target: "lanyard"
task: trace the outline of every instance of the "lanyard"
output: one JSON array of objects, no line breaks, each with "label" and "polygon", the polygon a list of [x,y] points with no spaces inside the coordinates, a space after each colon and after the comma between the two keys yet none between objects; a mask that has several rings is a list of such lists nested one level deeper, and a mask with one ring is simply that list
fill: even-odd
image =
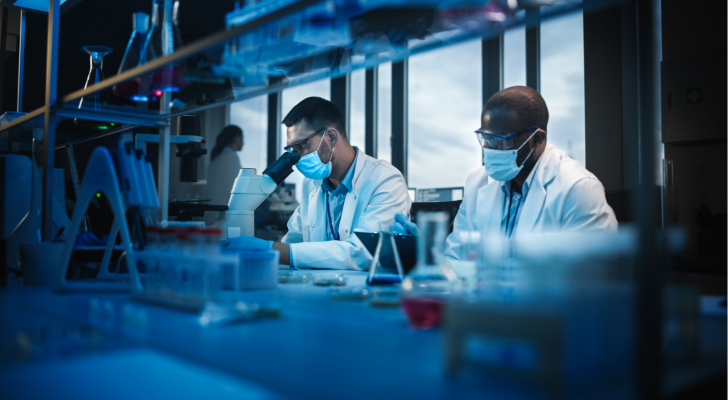
[{"label": "lanyard", "polygon": [[340,235],[334,230],[333,221],[333,217],[328,214],[330,214],[329,201],[329,194],[330,193],[326,192],[326,197],[325,201],[326,205],[326,218],[331,234],[335,240],[339,241],[340,239]]},{"label": "lanyard", "polygon": [[[508,207],[507,208],[505,217],[506,219],[505,233],[508,234],[508,229],[510,225],[511,205],[512,207],[513,192],[512,187],[509,191]],[[520,208],[520,204],[522,200],[523,195],[521,195],[516,206],[513,224],[515,225],[516,219],[518,216],[518,209]],[[508,237],[512,235],[511,231]]]}]

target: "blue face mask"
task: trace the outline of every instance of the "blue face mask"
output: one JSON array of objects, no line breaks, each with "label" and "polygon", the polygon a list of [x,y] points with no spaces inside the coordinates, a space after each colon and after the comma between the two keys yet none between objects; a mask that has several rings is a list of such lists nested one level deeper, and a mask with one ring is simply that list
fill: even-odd
[{"label": "blue face mask", "polygon": [[331,160],[333,156],[333,150],[329,161],[325,164],[323,163],[318,155],[318,150],[326,137],[326,131],[324,134],[317,150],[300,158],[300,159],[296,164],[296,168],[307,178],[314,180],[324,179],[330,177],[332,166]]},{"label": "blue face mask", "polygon": [[538,132],[538,128],[518,149],[512,150],[483,149],[483,163],[487,174],[494,180],[504,182],[509,181],[516,177],[525,165],[526,160],[528,160],[535,149],[535,147],[530,151],[520,166],[517,163],[517,159],[518,151]]}]

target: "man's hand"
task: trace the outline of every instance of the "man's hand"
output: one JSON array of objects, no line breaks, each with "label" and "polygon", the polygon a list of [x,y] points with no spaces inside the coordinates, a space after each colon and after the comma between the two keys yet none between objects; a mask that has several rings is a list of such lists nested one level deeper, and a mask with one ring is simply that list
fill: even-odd
[{"label": "man's hand", "polygon": [[273,245],[273,241],[269,241],[249,236],[239,236],[237,237],[231,238],[221,241],[221,247],[226,250],[267,250],[272,249]]},{"label": "man's hand", "polygon": [[419,236],[419,230],[417,226],[413,223],[407,220],[407,219],[402,213],[397,213],[395,216],[395,221],[393,225],[394,231],[401,234],[408,235]]}]

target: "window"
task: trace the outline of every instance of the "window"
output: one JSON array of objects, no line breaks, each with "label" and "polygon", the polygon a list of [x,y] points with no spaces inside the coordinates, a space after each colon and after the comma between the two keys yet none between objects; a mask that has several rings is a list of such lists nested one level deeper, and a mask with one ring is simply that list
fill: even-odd
[{"label": "window", "polygon": [[504,88],[515,86],[526,86],[526,42],[525,27],[520,27],[505,32],[504,37],[504,63],[503,80]]},{"label": "window", "polygon": [[242,151],[237,153],[243,168],[256,168],[258,175],[267,167],[267,96],[259,96],[250,99],[234,103],[230,105],[230,123],[243,129],[244,141],[244,145]]},{"label": "window", "polygon": [[579,12],[560,18],[543,22],[541,26],[541,93],[545,100],[549,110],[548,141],[585,167],[585,123],[583,13]]},{"label": "window", "polygon": [[[282,99],[281,118],[284,118],[293,107],[306,98],[315,96],[330,100],[330,80],[324,79],[286,89],[282,91]],[[303,176],[294,166],[294,171],[284,182],[291,183],[296,185],[296,200],[300,203],[302,200],[302,186]],[[286,144],[286,132],[285,125],[281,125],[281,145],[279,151],[281,154]]]},{"label": "window", "polygon": [[391,114],[392,106],[391,102],[392,80],[392,65],[390,61],[379,65],[378,70],[378,137],[377,158],[391,162]]},{"label": "window", "polygon": [[408,186],[420,189],[464,186],[468,174],[481,165],[481,150],[474,132],[480,125],[480,114],[482,109],[481,40],[479,39],[412,56],[409,61],[408,136]]},{"label": "window", "polygon": [[365,69],[360,69],[351,73],[350,88],[350,116],[348,137],[351,145],[359,148],[362,152],[366,151],[365,146]]}]

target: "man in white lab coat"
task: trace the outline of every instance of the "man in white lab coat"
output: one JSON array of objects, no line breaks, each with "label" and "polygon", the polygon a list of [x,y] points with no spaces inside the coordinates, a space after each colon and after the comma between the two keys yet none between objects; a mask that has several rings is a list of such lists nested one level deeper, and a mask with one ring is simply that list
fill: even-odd
[{"label": "man in white lab coat", "polygon": [[[354,234],[355,230],[374,232],[380,230],[380,222],[391,223],[396,213],[408,213],[411,205],[405,181],[401,173],[388,162],[370,157],[349,143],[340,111],[332,102],[316,97],[309,97],[294,107],[283,120],[287,128],[287,149],[295,150],[302,156],[296,167],[304,176],[302,191],[302,201],[288,222],[288,232],[279,243],[272,243],[272,247],[280,251],[280,262],[298,268],[314,268],[363,270],[369,267],[372,257]],[[230,248],[271,247],[260,239],[241,237],[226,241]]]},{"label": "man in white lab coat", "polygon": [[[502,235],[509,237],[538,232],[602,230],[614,230],[618,227],[615,215],[606,201],[603,185],[594,175],[547,141],[548,110],[545,102],[539,93],[531,88],[518,86],[501,90],[488,100],[481,115],[481,128],[475,132],[483,149],[483,165],[471,173],[466,180],[464,197],[455,220],[453,231],[447,239],[446,257],[460,259],[460,232],[479,231],[483,236]],[[402,214],[396,217],[411,232],[416,228],[405,221]]]}]

